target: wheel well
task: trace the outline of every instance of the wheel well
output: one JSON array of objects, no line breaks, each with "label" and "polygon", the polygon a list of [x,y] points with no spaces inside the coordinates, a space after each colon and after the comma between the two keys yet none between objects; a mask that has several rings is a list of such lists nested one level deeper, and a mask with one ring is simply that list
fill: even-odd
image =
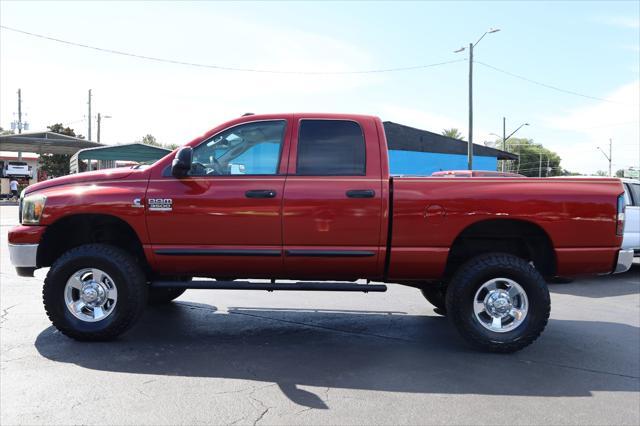
[{"label": "wheel well", "polygon": [[504,219],[498,219],[479,222],[469,226],[456,238],[450,250],[445,275],[450,278],[462,263],[478,255],[491,252],[500,252],[512,254],[532,262],[541,274],[546,277],[554,276],[556,271],[556,260],[552,242],[547,234],[540,226],[527,221]]},{"label": "wheel well", "polygon": [[37,261],[39,267],[51,266],[62,254],[75,247],[90,243],[104,243],[118,247],[131,254],[146,270],[148,266],[142,245],[136,233],[130,225],[121,219],[110,215],[90,214],[67,216],[48,226],[43,236],[38,250]]}]

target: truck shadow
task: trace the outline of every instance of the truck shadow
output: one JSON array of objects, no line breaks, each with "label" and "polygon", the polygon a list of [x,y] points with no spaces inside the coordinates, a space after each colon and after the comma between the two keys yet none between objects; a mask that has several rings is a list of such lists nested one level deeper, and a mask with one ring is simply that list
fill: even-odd
[{"label": "truck shadow", "polygon": [[639,391],[640,332],[636,326],[606,322],[551,320],[545,333],[535,344],[517,354],[501,355],[474,351],[458,338],[456,332],[443,317],[386,312],[235,307],[221,313],[213,306],[180,301],[167,306],[148,310],[140,324],[117,341],[106,343],[79,343],[65,337],[50,327],[41,332],[34,343],[41,356],[53,361],[71,363],[85,368],[110,372],[193,377],[226,378],[276,383],[288,398],[299,405],[314,408],[328,408],[326,399],[298,387],[307,386],[418,393],[498,395],[505,396],[588,396],[597,391]]},{"label": "truck shadow", "polygon": [[553,293],[572,295],[581,297],[598,298],[613,297],[640,293],[640,263],[636,260],[628,272],[616,274],[605,277],[601,276],[597,277],[582,278],[574,282],[559,284],[553,284],[549,283],[549,290]]}]

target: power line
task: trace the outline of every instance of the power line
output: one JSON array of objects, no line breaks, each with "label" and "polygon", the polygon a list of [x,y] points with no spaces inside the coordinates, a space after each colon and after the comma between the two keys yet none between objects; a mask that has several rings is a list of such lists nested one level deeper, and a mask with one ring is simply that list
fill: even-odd
[{"label": "power line", "polygon": [[233,71],[257,73],[280,74],[323,75],[334,75],[365,74],[407,71],[422,69],[454,63],[463,62],[467,59],[459,59],[428,64],[402,67],[389,68],[365,70],[345,71],[307,71],[295,70],[293,71],[235,67],[219,65],[196,63],[157,57],[142,55],[106,48],[99,47],[60,39],[5,26],[0,24],[0,28],[22,34],[72,46],[85,48],[97,51],[140,59],[171,64],[213,69],[225,71]]},{"label": "power line", "polygon": [[615,101],[608,99],[588,95],[573,91],[560,88],[556,86],[551,85],[534,80],[528,78],[493,66],[477,60],[475,62],[481,65],[496,71],[528,82],[537,85],[550,89],[564,93],[589,99],[619,104],[628,105],[638,105],[636,104],[629,104],[622,102]]}]

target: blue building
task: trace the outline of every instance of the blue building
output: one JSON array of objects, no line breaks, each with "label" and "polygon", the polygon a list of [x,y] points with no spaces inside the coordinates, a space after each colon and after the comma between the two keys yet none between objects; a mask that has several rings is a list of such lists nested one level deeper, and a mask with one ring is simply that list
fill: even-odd
[{"label": "blue building", "polygon": [[[389,151],[390,171],[392,175],[430,175],[434,172],[446,170],[467,170],[467,152],[468,146],[467,142],[445,136],[435,133],[387,121],[383,122]],[[497,170],[497,160],[517,160],[517,155],[485,146],[474,144],[473,150],[474,154],[473,165],[474,170]]]}]

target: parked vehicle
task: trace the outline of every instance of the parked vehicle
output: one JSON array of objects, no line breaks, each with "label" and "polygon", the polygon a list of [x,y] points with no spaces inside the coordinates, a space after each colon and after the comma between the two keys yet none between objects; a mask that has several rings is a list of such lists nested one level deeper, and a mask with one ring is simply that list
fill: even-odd
[{"label": "parked vehicle", "polygon": [[[452,179],[429,177],[390,177],[384,128],[379,118],[369,116],[330,114],[248,115],[222,124],[148,167],[96,171],[54,179],[29,186],[21,199],[21,224],[9,232],[10,256],[19,274],[32,276],[34,268],[51,266],[43,286],[44,307],[55,328],[77,340],[105,340],[122,334],[138,319],[148,300],[155,303],[172,301],[188,288],[381,292],[388,288],[383,284],[355,284],[360,279],[418,287],[429,301],[446,314],[464,338],[481,349],[500,352],[517,351],[534,341],[546,326],[551,309],[545,277],[624,272],[631,266],[633,251],[620,249],[624,219],[624,191],[619,179],[534,179],[515,177]],[[268,278],[270,283],[238,281],[233,278]],[[313,280],[282,284],[278,279]],[[192,280],[192,276],[217,280]]]},{"label": "parked vehicle", "polygon": [[521,174],[510,172],[505,172],[486,170],[450,170],[448,171],[443,171],[433,172],[430,176],[439,177],[527,177]]},{"label": "parked vehicle", "polygon": [[623,249],[633,249],[636,256],[640,256],[640,180],[636,179],[628,179],[621,179],[623,183],[625,194],[626,211],[625,212],[626,218],[622,246]]},{"label": "parked vehicle", "polygon": [[3,177],[13,177],[26,178],[30,179],[32,176],[32,168],[26,162],[18,161],[5,161],[2,171]]}]

